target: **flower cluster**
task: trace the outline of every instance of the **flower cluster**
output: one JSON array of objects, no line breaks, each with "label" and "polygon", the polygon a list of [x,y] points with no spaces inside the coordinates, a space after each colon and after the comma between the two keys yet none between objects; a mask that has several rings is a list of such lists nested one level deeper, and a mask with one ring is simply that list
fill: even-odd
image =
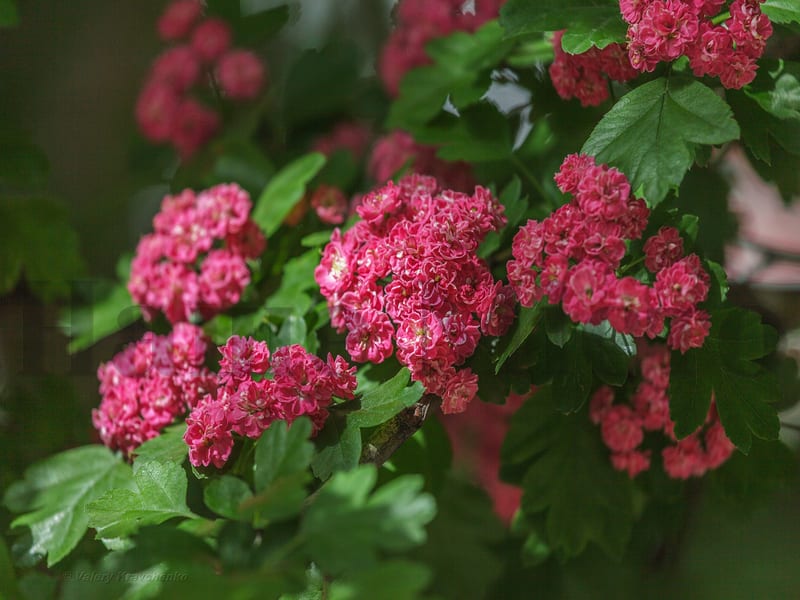
[{"label": "flower cluster", "polygon": [[196,194],[188,189],[175,196],[165,196],[160,211],[153,219],[154,232],[141,238],[132,264],[128,289],[134,301],[139,304],[146,319],[150,320],[160,310],[171,323],[191,320],[199,316],[205,319],[236,304],[251,276],[245,259],[257,257],[263,252],[266,242],[259,228],[250,218],[251,203],[248,194],[235,184],[221,184]]},{"label": "flower cluster", "polygon": [[595,162],[591,156],[569,155],[554,178],[562,192],[574,194],[574,199],[541,222],[530,220],[517,233],[512,243],[513,258],[507,265],[509,280],[523,306],[531,306],[546,295],[550,304],[561,304],[565,313],[575,322],[597,324],[607,319],[617,331],[639,337],[646,335],[651,338],[661,333],[667,318],[671,318],[668,342],[671,347],[682,351],[701,346],[710,329],[710,316],[696,306],[707,298],[710,280],[696,254],[681,258],[683,247],[678,232],[671,228],[663,228],[645,243],[646,266],[656,273],[652,288],[631,276],[619,277],[616,273],[627,251],[626,240],[639,240],[646,226],[649,212],[643,200],[633,197],[627,177],[616,169]]},{"label": "flower cluster", "polygon": [[280,347],[271,355],[266,343],[233,335],[219,350],[222,355],[216,393],[206,395],[194,408],[186,421],[188,426],[184,438],[189,448],[189,458],[192,465],[222,467],[229,458],[234,442],[233,434],[255,439],[274,422],[280,420],[290,423],[301,416],[309,416],[318,432],[328,415],[327,408],[334,397],[352,399],[356,388],[355,367],[350,367],[342,357],[328,355],[327,362],[308,353],[301,345]]},{"label": "flower cluster", "polygon": [[183,158],[188,158],[219,130],[220,120],[218,113],[196,99],[190,92],[211,91],[207,83],[215,79],[219,89],[227,98],[237,101],[250,100],[258,95],[265,82],[265,68],[260,59],[250,51],[231,48],[232,34],[229,24],[218,18],[203,18],[201,1],[197,0],[174,0],[167,8],[159,20],[157,29],[163,41],[177,43],[162,52],[152,65],[147,81],[138,98],[135,113],[140,130],[147,139],[157,143],[170,142]]},{"label": "flower cluster", "polygon": [[730,16],[718,25],[713,18],[725,7],[726,0],[620,0],[621,14],[628,24],[628,49],[631,66],[640,71],[653,71],[659,62],[668,62],[686,55],[696,76],[718,76],[724,87],[737,89],[754,80],[757,68],[756,60],[762,55],[768,38],[772,35],[772,26],[768,17],[762,13],[760,5],[764,0],[733,0],[728,8]]},{"label": "flower cluster", "polygon": [[645,439],[645,432],[661,432],[668,442],[661,452],[664,470],[671,478],[682,479],[702,476],[706,471],[718,468],[731,456],[734,446],[725,434],[713,403],[703,426],[682,440],[677,440],[674,434],[674,424],[669,415],[669,399],[667,394],[670,374],[670,353],[664,345],[645,346],[640,344],[641,365],[641,381],[628,402],[614,403],[615,391],[608,386],[602,386],[594,394],[590,403],[590,419],[600,426],[603,442],[611,451],[611,462],[617,470],[627,471],[631,478],[650,467],[651,451],[640,449]]},{"label": "flower cluster", "polygon": [[332,325],[340,331],[347,330],[346,347],[354,361],[379,363],[393,355],[395,343],[397,360],[410,368],[414,379],[423,383],[428,391],[443,397],[443,412],[462,412],[477,392],[477,377],[468,369],[455,369],[474,353],[481,334],[502,335],[513,320],[514,291],[494,279],[486,264],[475,255],[476,248],[488,232],[496,230],[505,223],[502,207],[488,190],[478,186],[472,195],[441,189],[433,177],[412,175],[367,194],[357,209],[361,220],[345,233],[335,230],[314,276],[328,302]]},{"label": "flower cluster", "polygon": [[636,77],[639,73],[631,67],[625,47],[620,44],[611,44],[600,50],[594,46],[582,54],[568,54],[561,49],[561,42],[564,30],[554,34],[553,43],[555,58],[549,69],[550,78],[559,96],[566,100],[577,98],[583,107],[599,105],[609,97],[609,79],[622,82],[628,81]]},{"label": "flower cluster", "polygon": [[177,324],[168,336],[159,336],[148,331],[140,341],[128,346],[107,363],[102,363],[98,369],[99,389],[102,399],[100,406],[92,411],[92,420],[104,444],[114,450],[119,449],[127,456],[145,441],[157,436],[162,429],[193,406],[208,393],[213,393],[216,387],[216,375],[203,367],[206,345],[201,329],[187,323]]},{"label": "flower cluster", "polygon": [[311,196],[311,206],[315,211],[320,220],[325,223],[334,225],[341,224],[347,215],[349,207],[349,202],[343,191],[337,187],[325,184],[321,184],[316,189]]},{"label": "flower cluster", "polygon": [[446,36],[456,31],[474,31],[486,22],[498,16],[499,9],[505,0],[474,0],[474,12],[464,11],[465,0],[401,0],[396,9],[396,26],[386,43],[379,59],[378,72],[386,90],[391,96],[398,96],[401,81],[407,70],[431,63],[424,46],[434,38]]},{"label": "flower cluster", "polygon": [[464,192],[472,190],[475,186],[475,181],[470,164],[462,161],[452,162],[445,161],[437,157],[435,147],[416,143],[411,135],[401,130],[396,130],[378,140],[374,145],[368,166],[368,172],[375,182],[382,184],[406,168],[413,172],[431,175],[448,188]]}]

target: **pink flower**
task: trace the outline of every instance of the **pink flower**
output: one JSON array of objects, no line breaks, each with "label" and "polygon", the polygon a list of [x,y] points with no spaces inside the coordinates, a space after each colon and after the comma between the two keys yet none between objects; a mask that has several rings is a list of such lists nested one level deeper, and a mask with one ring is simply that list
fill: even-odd
[{"label": "pink flower", "polygon": [[662,456],[665,470],[670,477],[677,479],[687,479],[693,476],[702,476],[707,469],[705,459],[702,448],[698,439],[694,433],[690,436],[679,441],[674,445],[665,447],[662,451]]},{"label": "pink flower", "polygon": [[221,354],[219,378],[222,383],[227,384],[234,382],[240,382],[250,378],[253,373],[264,374],[270,368],[270,353],[266,343],[249,338],[234,335],[227,340],[226,344],[217,348]]},{"label": "pink flower", "polygon": [[478,377],[468,369],[463,369],[456,372],[447,384],[442,399],[442,412],[445,414],[453,414],[463,412],[476,395],[478,390]]},{"label": "pink flower", "polygon": [[199,0],[175,0],[169,4],[167,8],[158,20],[157,29],[162,40],[166,41],[170,41],[182,39],[188,36],[192,28],[201,15],[202,7]]},{"label": "pink flower", "polygon": [[316,211],[317,215],[324,223],[331,224],[341,224],[344,220],[348,207],[348,201],[344,194],[340,189],[333,186],[321,184],[314,192],[311,199],[311,206]]},{"label": "pink flower", "polygon": [[200,293],[202,305],[201,312],[208,316],[218,313],[238,303],[243,290],[250,282],[250,273],[243,257],[228,250],[212,250],[206,257],[202,264],[199,279]]},{"label": "pink flower", "polygon": [[710,331],[711,326],[710,317],[708,313],[702,310],[694,310],[674,318],[671,323],[669,335],[666,341],[671,349],[679,350],[683,354],[689,349],[702,347],[704,342]]},{"label": "pink flower", "polygon": [[243,50],[233,50],[225,53],[218,61],[216,69],[217,78],[224,94],[232,100],[251,100],[258,96],[265,84],[267,77],[265,67],[261,60],[252,52]]},{"label": "pink flower", "polygon": [[210,139],[214,136],[220,125],[218,114],[190,98],[183,101],[179,109],[175,126],[172,132],[171,140],[183,159],[189,158]]},{"label": "pink flower", "polygon": [[190,416],[186,418],[187,429],[184,435],[184,439],[189,447],[189,460],[195,466],[208,466],[212,464],[217,468],[222,468],[230,455],[233,447],[233,439],[228,418],[228,411],[224,404],[208,396],[192,411]]},{"label": "pink flower", "polygon": [[645,267],[653,273],[657,273],[663,269],[670,266],[682,257],[683,253],[683,241],[678,230],[672,227],[661,227],[656,235],[649,238],[644,246],[645,260]]},{"label": "pink flower", "polygon": [[392,355],[393,351],[392,339],[394,334],[394,328],[389,318],[384,312],[371,309],[356,312],[347,320],[349,333],[346,339],[346,348],[351,357],[358,362],[367,362],[380,363]]},{"label": "pink flower", "polygon": [[192,34],[191,43],[191,47],[196,54],[204,63],[209,64],[215,61],[227,51],[230,45],[232,34],[229,25],[223,20],[216,18],[209,18],[200,23],[195,29]]},{"label": "pink flower", "polygon": [[135,112],[137,123],[142,134],[152,142],[164,142],[171,138],[180,105],[180,99],[177,93],[168,85],[156,82],[148,85],[142,90],[137,101]]},{"label": "pink flower", "polygon": [[628,405],[615,405],[605,411],[601,423],[601,428],[603,440],[607,447],[614,452],[623,453],[633,450],[640,445],[643,439],[643,434],[641,421]]},{"label": "pink flower", "polygon": [[372,132],[368,125],[357,122],[344,121],[339,123],[327,134],[316,139],[312,145],[312,149],[328,156],[339,150],[349,151],[355,161],[360,161],[364,155],[369,144]]},{"label": "pink flower", "polygon": [[183,93],[196,83],[200,74],[200,65],[197,57],[190,46],[175,46],[164,51],[153,64],[150,76],[150,81],[168,86],[178,93]]},{"label": "pink flower", "polygon": [[703,269],[697,256],[693,254],[658,272],[654,286],[660,305],[666,315],[678,315],[691,310],[699,303],[706,299],[709,289],[710,278]]},{"label": "pink flower", "polygon": [[616,285],[609,299],[609,307],[608,318],[609,322],[617,331],[639,337],[650,331],[653,338],[663,327],[663,320],[653,333],[651,329],[654,320],[658,321],[653,307],[650,300],[650,288],[631,277],[626,277],[616,281]]},{"label": "pink flower", "polygon": [[590,400],[589,407],[589,413],[591,421],[595,424],[600,424],[604,419],[606,414],[612,407],[615,395],[613,389],[606,385],[602,385],[593,394]]},{"label": "pink flower", "polygon": [[608,284],[613,281],[613,277],[608,266],[600,262],[587,260],[574,267],[569,271],[563,297],[563,308],[565,313],[576,322],[585,323],[598,323],[606,318],[608,296],[611,289]]},{"label": "pink flower", "polygon": [[611,455],[611,462],[615,469],[621,471],[626,471],[631,479],[635,478],[638,474],[650,468],[650,451],[643,452],[635,450],[623,453],[615,453]]}]

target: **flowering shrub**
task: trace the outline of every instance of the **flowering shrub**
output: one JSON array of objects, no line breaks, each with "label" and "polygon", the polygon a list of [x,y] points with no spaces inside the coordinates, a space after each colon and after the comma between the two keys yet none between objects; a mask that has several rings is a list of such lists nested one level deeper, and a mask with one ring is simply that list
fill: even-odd
[{"label": "flowering shrub", "polygon": [[[474,0],[400,0],[392,10],[366,0],[344,3],[327,13],[325,3],[173,0],[155,25],[165,48],[153,62],[130,114],[148,143],[172,145],[175,154],[133,142],[131,182],[144,186],[129,214],[153,219],[132,256],[91,240],[83,246],[121,253],[116,281],[66,283],[78,245],[65,216],[55,220],[36,174],[46,171],[33,145],[0,132],[0,288],[24,297],[86,299],[87,306],[59,306],[71,353],[98,346],[73,364],[97,363],[100,392],[80,418],[92,441],[59,422],[66,450],[31,467],[4,493],[3,504],[17,516],[2,529],[20,535],[11,552],[0,542],[0,593],[11,596],[179,598],[473,598],[562,597],[582,588],[647,598],[655,577],[678,596],[725,594],[686,570],[680,556],[702,557],[703,526],[743,507],[749,510],[796,472],[796,456],[781,440],[782,410],[797,402],[797,364],[775,351],[781,333],[736,303],[757,296],[729,286],[722,261],[731,234],[726,199],[731,144],[788,197],[799,192],[800,68],[792,59],[800,10],[782,0]],[[14,457],[26,447],[15,432],[29,430],[2,398],[0,449]],[[53,405],[25,392],[38,423],[69,395],[48,379]],[[0,26],[6,26],[14,1],[0,2]],[[164,200],[149,214],[146,200],[157,189]],[[760,588],[752,597],[780,597],[784,591]],[[259,53],[269,47],[271,77]]]}]

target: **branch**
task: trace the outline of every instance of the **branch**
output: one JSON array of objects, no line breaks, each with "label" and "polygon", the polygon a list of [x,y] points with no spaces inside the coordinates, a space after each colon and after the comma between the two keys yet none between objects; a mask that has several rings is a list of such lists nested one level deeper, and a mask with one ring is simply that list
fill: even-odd
[{"label": "branch", "polygon": [[388,460],[395,451],[421,428],[431,408],[440,405],[441,399],[437,395],[428,393],[424,395],[417,403],[405,409],[383,424],[375,431],[366,443],[361,454],[360,463],[372,463],[379,466]]}]

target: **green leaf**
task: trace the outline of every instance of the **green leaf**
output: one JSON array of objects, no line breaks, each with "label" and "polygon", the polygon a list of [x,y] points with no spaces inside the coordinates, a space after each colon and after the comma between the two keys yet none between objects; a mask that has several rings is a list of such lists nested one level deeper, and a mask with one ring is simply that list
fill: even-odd
[{"label": "green leaf", "polygon": [[323,481],[328,479],[335,471],[349,471],[357,466],[362,452],[362,442],[360,428],[343,415],[331,414],[316,439],[318,450],[312,459],[311,466],[314,475]]},{"label": "green leaf", "polygon": [[487,100],[461,110],[458,116],[443,112],[430,124],[412,129],[416,142],[438,146],[437,156],[448,161],[484,162],[506,160],[511,156],[514,142],[509,119],[498,110],[495,106]]},{"label": "green leaf", "polygon": [[423,481],[420,476],[406,475],[396,478],[370,494],[378,476],[375,465],[361,465],[352,471],[335,473],[321,489],[306,512],[300,528],[300,535],[305,541],[305,549],[311,558],[324,572],[335,574],[359,565],[363,568],[376,563],[378,551],[400,552],[422,544],[426,538],[425,526],[435,516],[435,503],[432,496],[421,492]]},{"label": "green leaf", "polygon": [[68,346],[68,352],[74,353],[87,348],[93,345],[100,340],[127,327],[141,318],[140,310],[133,301],[125,285],[119,284],[113,287],[110,292],[90,306],[69,309],[63,315],[61,321],[61,328],[72,338]]},{"label": "green leaf", "polygon": [[491,21],[472,34],[457,32],[446,37],[434,38],[425,48],[434,61],[433,65],[416,68],[407,73],[400,85],[400,95],[391,106],[387,127],[412,130],[418,125],[426,123],[439,113],[448,98],[457,108],[463,108],[478,101],[488,89],[490,82],[490,72],[509,51],[514,43],[503,39],[503,31],[496,21]]},{"label": "green leaf", "polygon": [[12,290],[23,271],[30,289],[45,302],[68,296],[72,290],[72,285],[84,268],[78,249],[77,235],[70,225],[65,207],[59,203],[47,198],[7,197],[0,198],[0,294]]},{"label": "green leaf", "polygon": [[357,600],[365,598],[380,598],[384,600],[413,600],[419,597],[431,578],[431,572],[427,567],[421,564],[400,560],[385,561],[371,569],[350,576],[335,580],[331,585],[327,596],[332,600]]},{"label": "green leaf", "polygon": [[775,377],[754,361],[768,354],[774,348],[776,337],[774,330],[761,324],[757,314],[741,309],[725,309],[712,312],[712,329],[702,348],[691,349],[684,354],[673,352],[671,365],[670,388],[670,415],[675,424],[675,434],[681,439],[697,429],[704,421],[710,405],[713,391],[720,419],[727,435],[745,455],[751,447],[753,435],[764,440],[777,440],[780,426],[776,411],[770,404],[781,398]]},{"label": "green leaf", "polygon": [[183,438],[187,427],[185,423],[182,423],[165,428],[158,436],[147,441],[138,447],[134,452],[137,463],[142,463],[147,461],[170,462],[178,464],[182,464],[188,455],[188,446]]},{"label": "green leaf", "polygon": [[305,314],[310,307],[311,300],[302,293],[316,287],[314,276],[314,271],[320,260],[320,252],[315,248],[287,261],[284,266],[280,287],[265,301],[265,308],[272,310],[288,309],[294,314]]},{"label": "green leaf", "polygon": [[544,320],[545,322],[545,331],[550,342],[562,349],[571,339],[574,329],[574,324],[563,312],[560,307],[552,306],[548,306],[545,310]]},{"label": "green leaf", "polygon": [[52,566],[61,560],[76,546],[87,530],[89,518],[84,509],[86,504],[100,497],[110,489],[124,485],[131,481],[131,469],[104,446],[85,446],[58,454],[28,468],[25,473],[25,479],[10,486],[4,497],[4,503],[13,512],[30,511],[12,521],[12,527],[29,526],[32,537],[32,544],[28,552],[33,556],[48,554],[47,565]]},{"label": "green leaf", "polygon": [[624,551],[633,526],[633,486],[625,475],[613,469],[598,435],[584,414],[563,417],[555,411],[557,391],[546,386],[528,400],[512,418],[510,427],[501,451],[501,474],[510,480],[521,481],[524,492],[521,506],[524,514],[533,518],[539,515],[544,519],[544,533],[547,545],[563,558],[576,556],[584,551],[589,543],[595,543],[611,556],[620,557]]},{"label": "green leaf", "polygon": [[739,138],[738,124],[733,120],[730,107],[708,87],[696,81],[660,78],[634,89],[619,100],[597,125],[584,145],[582,152],[596,156],[597,160],[617,167],[629,177],[632,189],[643,188],[645,197],[651,206],[660,203],[671,189],[677,188],[693,162],[697,144],[720,144]]},{"label": "green leaf", "polygon": [[13,600],[19,597],[19,591],[13,565],[11,560],[11,556],[4,540],[0,537],[0,590],[4,590],[8,594],[9,600]]},{"label": "green leaf", "polygon": [[325,156],[319,153],[311,153],[294,161],[279,171],[270,181],[261,194],[256,203],[251,217],[261,228],[267,237],[271,236],[281,225],[284,219],[303,195],[307,184],[319,171],[325,163]]},{"label": "green leaf", "polygon": [[240,479],[231,475],[224,475],[211,481],[204,491],[204,502],[209,509],[227,518],[237,520],[242,516],[241,505],[254,496],[247,483]]},{"label": "green leaf", "polygon": [[0,27],[13,27],[19,24],[18,11],[14,0],[0,0]]},{"label": "green leaf", "polygon": [[144,461],[134,463],[133,484],[132,488],[118,488],[112,489],[96,500],[86,505],[86,511],[89,517],[89,525],[97,530],[97,538],[112,538],[129,536],[144,525],[156,525],[175,517],[196,518],[186,504],[187,476],[181,465],[171,462]]},{"label": "green leaf", "polygon": [[592,364],[587,360],[584,350],[583,335],[573,335],[560,354],[559,360],[555,362],[552,383],[553,396],[556,400],[556,409],[565,413],[578,411],[588,399],[592,385]]},{"label": "green leaf", "polygon": [[592,45],[602,48],[614,42],[624,42],[628,28],[621,17],[618,2],[610,0],[540,0],[534,3],[527,0],[508,0],[500,11],[500,22],[506,32],[507,38],[539,32],[567,30],[562,40],[562,46],[565,51],[571,53],[581,53],[587,51]]},{"label": "green leaf", "polygon": [[254,475],[255,495],[241,504],[242,512],[253,514],[257,525],[263,525],[270,521],[285,519],[299,513],[307,495],[306,486],[312,476],[308,470],[315,447],[309,440],[312,428],[311,421],[306,417],[300,417],[290,426],[281,421],[273,423],[261,436],[256,444],[254,464]]},{"label": "green leaf", "polygon": [[598,326],[582,325],[585,356],[596,375],[605,383],[617,386],[623,385],[627,379],[631,358],[636,355],[636,345],[632,336],[620,333],[614,330],[606,320]]},{"label": "green leaf", "polygon": [[769,17],[771,21],[779,23],[788,23],[793,22],[800,23],[800,7],[795,0],[765,0],[761,6],[761,10]]},{"label": "green leaf", "polygon": [[510,356],[519,349],[528,337],[535,329],[543,315],[543,304],[539,303],[530,308],[526,307],[521,307],[514,331],[505,350],[499,355],[495,368],[495,373],[498,373],[503,365]]},{"label": "green leaf", "polygon": [[[44,189],[46,184],[49,170],[49,163],[44,152],[24,135],[14,132],[0,131],[0,184],[27,191]],[[0,27],[4,26],[3,19],[4,11],[7,16],[9,10],[17,12],[10,0],[0,0]],[[17,23],[7,23],[5,26],[15,26]]]},{"label": "green leaf", "polygon": [[413,382],[409,387],[410,371],[406,368],[402,368],[394,377],[376,387],[372,387],[361,396],[359,409],[348,414],[348,420],[359,427],[363,428],[376,426],[389,420],[403,409],[413,405],[421,398],[424,391],[423,385],[419,382]]},{"label": "green leaf", "polygon": [[304,417],[296,420],[290,427],[284,422],[275,422],[262,434],[256,445],[254,469],[254,482],[256,492],[260,492],[281,477],[305,471],[308,467],[314,450],[313,444],[309,440],[312,428],[311,420]]}]

